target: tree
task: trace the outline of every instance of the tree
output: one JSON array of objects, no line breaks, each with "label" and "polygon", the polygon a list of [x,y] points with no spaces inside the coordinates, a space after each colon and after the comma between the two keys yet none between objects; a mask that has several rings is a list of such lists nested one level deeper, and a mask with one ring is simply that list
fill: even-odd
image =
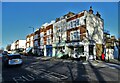
[{"label": "tree", "polygon": [[11,49],[11,45],[9,43],[6,47],[6,50],[10,51]]}]

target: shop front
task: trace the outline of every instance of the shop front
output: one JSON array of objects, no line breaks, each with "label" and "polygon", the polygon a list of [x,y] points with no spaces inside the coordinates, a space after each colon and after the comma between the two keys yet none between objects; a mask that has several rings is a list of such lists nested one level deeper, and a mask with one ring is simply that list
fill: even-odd
[{"label": "shop front", "polygon": [[58,44],[53,44],[53,57],[55,57],[59,58],[63,56],[65,54],[66,54],[65,48],[66,49],[65,43],[60,43]]},{"label": "shop front", "polygon": [[91,59],[96,59],[95,53],[96,55],[95,51],[96,53],[95,49],[95,45],[86,44],[82,42],[73,42],[71,43],[67,43],[68,51],[69,56],[73,58],[87,57],[86,58],[86,60]]},{"label": "shop front", "polygon": [[68,53],[69,57],[76,58],[80,58],[80,55],[84,55],[84,45],[80,42],[70,42],[72,43],[67,43],[68,51]]},{"label": "shop front", "polygon": [[44,45],[40,45],[40,56],[44,56]]},{"label": "shop front", "polygon": [[52,45],[46,45],[46,56],[51,57],[52,57]]}]

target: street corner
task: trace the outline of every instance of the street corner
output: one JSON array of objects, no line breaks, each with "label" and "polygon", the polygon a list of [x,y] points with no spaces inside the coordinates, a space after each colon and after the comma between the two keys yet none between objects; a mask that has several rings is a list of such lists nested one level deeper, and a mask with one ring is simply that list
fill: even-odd
[{"label": "street corner", "polygon": [[89,61],[89,63],[93,68],[100,67],[105,67],[105,63],[104,65],[103,61],[96,60],[93,60]]}]

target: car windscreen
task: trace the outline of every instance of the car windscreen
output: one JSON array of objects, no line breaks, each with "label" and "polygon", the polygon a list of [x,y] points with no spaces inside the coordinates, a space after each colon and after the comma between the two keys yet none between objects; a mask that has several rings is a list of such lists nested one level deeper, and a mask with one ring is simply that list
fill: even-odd
[{"label": "car windscreen", "polygon": [[9,58],[14,59],[21,59],[21,56],[19,55],[12,55],[10,56],[9,57]]}]

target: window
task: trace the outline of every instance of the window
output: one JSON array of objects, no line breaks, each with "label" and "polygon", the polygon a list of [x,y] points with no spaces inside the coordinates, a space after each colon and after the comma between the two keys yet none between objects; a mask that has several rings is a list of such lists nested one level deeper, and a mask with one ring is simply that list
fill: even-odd
[{"label": "window", "polygon": [[79,19],[76,20],[76,25],[79,26],[80,24],[79,23]]},{"label": "window", "polygon": [[73,40],[79,40],[80,38],[80,34],[79,36],[80,32],[78,31],[73,31],[75,32],[71,32],[70,35],[70,39]]},{"label": "window", "polygon": [[81,46],[77,48],[76,47],[75,51],[77,54],[84,55],[84,46]]},{"label": "window", "polygon": [[68,27],[67,28],[69,29],[74,28],[80,25],[80,20],[79,19],[75,19],[69,22],[68,23]]},{"label": "window", "polygon": [[38,35],[37,33],[34,37],[34,39],[38,39]]},{"label": "window", "polygon": [[49,30],[47,30],[47,35],[49,35]]},{"label": "window", "polygon": [[71,32],[70,36],[70,40],[73,40],[73,32]]},{"label": "window", "polygon": [[51,38],[49,36],[47,39],[47,44],[51,44]]}]

